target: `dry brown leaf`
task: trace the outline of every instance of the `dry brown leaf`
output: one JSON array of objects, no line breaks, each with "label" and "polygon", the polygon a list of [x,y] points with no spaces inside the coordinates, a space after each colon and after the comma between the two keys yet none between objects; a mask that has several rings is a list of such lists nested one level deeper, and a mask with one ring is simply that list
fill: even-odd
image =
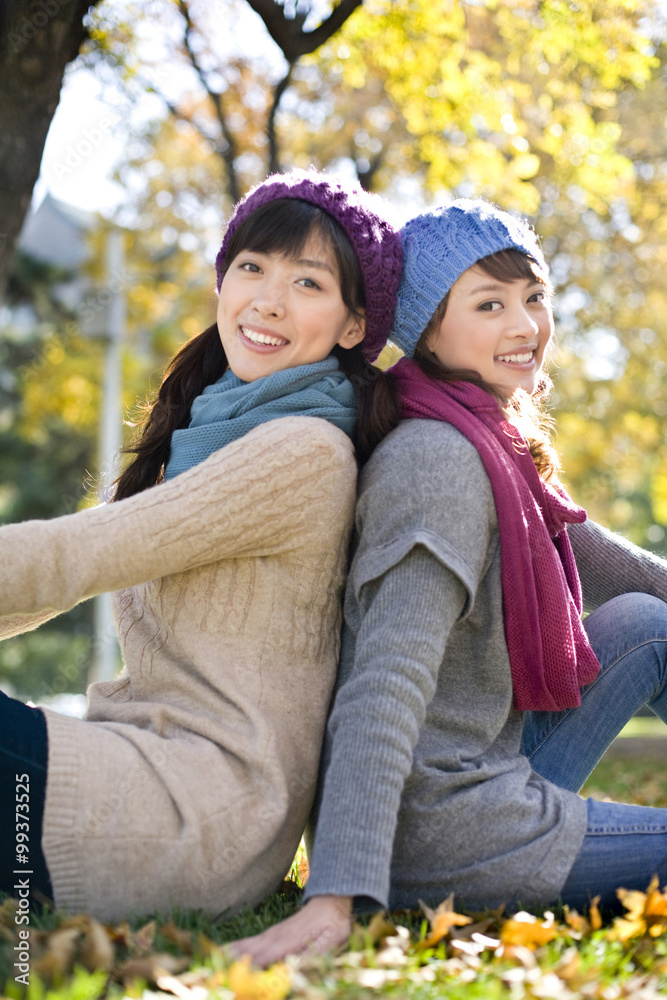
[{"label": "dry brown leaf", "polygon": [[366,929],[366,933],[372,944],[375,945],[379,943],[389,936],[393,936],[397,933],[395,925],[387,920],[384,912],[379,912],[374,915]]},{"label": "dry brown leaf", "polygon": [[250,956],[244,956],[239,960],[233,963],[228,972],[228,985],[235,995],[235,1000],[283,1000],[289,993],[291,986],[290,972],[288,966],[283,963],[277,963],[265,970],[259,971],[252,968]]},{"label": "dry brown leaf", "polygon": [[557,934],[557,928],[551,920],[540,921],[534,916],[523,911],[518,913],[513,917],[503,922],[500,932],[500,939],[502,944],[508,946],[519,946],[534,950],[554,939]]},{"label": "dry brown leaf", "polygon": [[193,950],[192,936],[189,932],[176,926],[172,920],[160,927],[160,933],[164,938],[191,955]]},{"label": "dry brown leaf", "polygon": [[422,949],[435,946],[448,935],[452,927],[464,926],[472,923],[472,918],[456,913],[453,908],[454,895],[450,894],[434,911],[420,900],[420,905],[430,924],[430,933],[425,939],[417,944],[417,948]]},{"label": "dry brown leaf", "polygon": [[109,932],[103,925],[90,916],[87,920],[88,924],[84,931],[83,938],[79,943],[78,959],[88,971],[92,972],[98,969],[111,970],[115,956],[115,950]]},{"label": "dry brown leaf", "polygon": [[131,928],[128,921],[125,921],[114,927],[109,928],[111,939],[114,943],[126,948],[130,948],[133,938]]},{"label": "dry brown leaf", "polygon": [[131,959],[123,963],[114,970],[116,978],[126,981],[136,979],[141,979],[151,982],[155,982],[157,977],[163,975],[176,975],[186,969],[189,964],[189,958],[177,957],[167,953],[156,953],[148,956]]},{"label": "dry brown leaf", "polygon": [[139,929],[136,933],[132,934],[130,944],[130,949],[138,955],[142,955],[148,953],[153,946],[156,930],[156,921],[152,920]]},{"label": "dry brown leaf", "polygon": [[60,927],[47,935],[44,942],[44,950],[40,957],[34,962],[34,969],[41,979],[49,980],[53,979],[54,975],[62,975],[69,971],[73,964],[77,943],[80,933],[79,927]]},{"label": "dry brown leaf", "polygon": [[477,934],[485,935],[488,930],[497,922],[495,917],[490,916],[476,922],[460,928],[456,933],[456,940],[471,940]]}]

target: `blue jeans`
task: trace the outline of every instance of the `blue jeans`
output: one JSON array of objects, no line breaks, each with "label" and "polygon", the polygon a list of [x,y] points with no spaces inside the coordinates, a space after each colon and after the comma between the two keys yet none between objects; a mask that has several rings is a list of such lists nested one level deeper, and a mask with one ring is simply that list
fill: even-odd
[{"label": "blue jeans", "polygon": [[[27,888],[31,904],[38,905],[54,897],[48,871],[41,846],[47,771],[48,749],[46,721],[42,711],[11,698],[0,692],[0,891],[15,895],[24,895]],[[20,863],[27,853],[16,850],[19,841],[27,845],[29,864]]]},{"label": "blue jeans", "polygon": [[[558,786],[577,792],[622,727],[645,704],[661,719],[667,723],[667,604],[646,594],[632,593],[616,597],[588,616],[584,625],[602,667],[596,680],[582,689],[581,706],[559,712],[524,712],[522,751],[529,758],[533,769]],[[657,872],[661,887],[667,883],[667,809],[588,800],[588,832],[561,893],[562,901],[577,908],[585,907],[592,897],[600,894],[602,906],[617,908],[616,887],[645,890],[653,874]]]}]

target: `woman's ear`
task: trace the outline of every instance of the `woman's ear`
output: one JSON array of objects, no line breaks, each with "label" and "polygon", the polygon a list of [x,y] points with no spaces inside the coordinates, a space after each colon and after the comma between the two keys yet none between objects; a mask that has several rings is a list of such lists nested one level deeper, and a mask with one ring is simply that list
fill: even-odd
[{"label": "woman's ear", "polygon": [[355,318],[352,321],[348,329],[343,333],[338,342],[338,345],[346,349],[350,349],[363,340],[365,336],[365,320],[363,317]]}]

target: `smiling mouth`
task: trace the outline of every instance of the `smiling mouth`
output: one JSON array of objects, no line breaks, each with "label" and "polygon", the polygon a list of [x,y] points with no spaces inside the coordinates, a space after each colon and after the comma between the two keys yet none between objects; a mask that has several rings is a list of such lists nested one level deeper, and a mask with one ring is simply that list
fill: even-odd
[{"label": "smiling mouth", "polygon": [[501,355],[495,357],[494,360],[498,362],[520,365],[528,364],[533,361],[535,354],[535,349],[518,353]]},{"label": "smiling mouth", "polygon": [[261,346],[283,347],[290,343],[284,338],[274,335],[263,334],[246,327],[240,326],[241,335],[252,343]]}]

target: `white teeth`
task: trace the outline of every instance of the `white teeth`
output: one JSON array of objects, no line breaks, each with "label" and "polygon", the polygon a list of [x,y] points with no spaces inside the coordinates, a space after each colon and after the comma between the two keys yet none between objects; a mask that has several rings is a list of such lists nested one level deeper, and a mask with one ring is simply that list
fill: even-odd
[{"label": "white teeth", "polygon": [[281,346],[289,342],[284,339],[285,338],[273,337],[262,334],[248,328],[242,326],[241,331],[245,337],[255,343],[264,345]]},{"label": "white teeth", "polygon": [[496,360],[503,362],[516,363],[521,364],[530,362],[533,357],[533,350],[527,353],[507,355],[498,356]]}]

